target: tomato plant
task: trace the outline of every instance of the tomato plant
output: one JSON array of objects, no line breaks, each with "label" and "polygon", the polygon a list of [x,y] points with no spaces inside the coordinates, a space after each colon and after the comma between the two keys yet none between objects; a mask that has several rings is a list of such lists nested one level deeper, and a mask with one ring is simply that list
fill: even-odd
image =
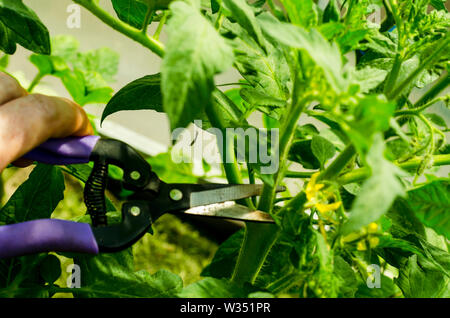
[{"label": "tomato plant", "polygon": [[[450,19],[444,1],[353,0],[320,2],[311,0],[256,0],[160,0],[111,0],[117,18],[110,15],[95,0],[74,0],[104,23],[137,42],[161,58],[161,71],[135,80],[113,95],[107,83],[116,75],[118,56],[108,48],[79,53],[77,40],[62,36],[50,41],[47,29],[34,12],[18,1],[2,0],[0,4],[0,47],[6,54],[13,54],[17,44],[35,52],[29,59],[40,70],[29,91],[45,76],[57,76],[78,104],[107,103],[102,119],[121,110],[149,109],[167,114],[172,129],[185,127],[199,119],[222,132],[230,128],[252,128],[251,115],[259,114],[266,129],[276,128],[280,132],[275,147],[278,151],[276,172],[263,173],[264,162],[250,162],[248,154],[239,163],[236,143],[218,139],[224,160],[223,171],[228,183],[261,182],[265,185],[260,200],[248,200],[242,203],[272,214],[276,224],[249,223],[221,245],[212,261],[202,272],[203,279],[185,287],[177,274],[162,270],[152,274],[145,271],[134,272],[132,250],[96,256],[66,255],[79,265],[82,273],[81,288],[67,289],[54,283],[60,272],[59,260],[48,253],[0,261],[0,296],[50,296],[58,292],[71,292],[78,297],[274,297],[449,297],[450,257],[448,246],[450,236],[448,167],[450,160],[448,137],[449,34]],[[69,173],[85,181],[89,166],[53,167],[39,164],[0,211],[0,225],[51,216],[65,189],[61,172]],[[215,75],[235,69],[241,77],[231,90],[215,83]],[[164,161],[157,168],[177,182],[177,166]],[[289,187],[285,194],[278,196],[275,189],[282,184]],[[148,27],[152,23],[158,23],[155,33],[149,36]],[[162,30],[167,34],[167,41],[159,41]],[[369,18],[374,12],[380,16],[379,22]],[[1,59],[1,65],[7,65],[7,55]]]}]

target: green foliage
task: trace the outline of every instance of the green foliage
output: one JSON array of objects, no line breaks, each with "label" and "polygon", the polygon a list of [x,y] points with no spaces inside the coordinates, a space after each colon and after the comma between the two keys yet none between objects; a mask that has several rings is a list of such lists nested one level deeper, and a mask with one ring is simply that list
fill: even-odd
[{"label": "green foliage", "polygon": [[443,235],[448,239],[450,239],[450,219],[448,213],[450,209],[450,200],[449,196],[450,190],[450,184],[448,180],[444,179],[445,180],[437,180],[416,189],[414,189],[408,192],[408,202],[410,207],[415,213],[418,218],[422,221],[424,225],[432,228],[439,234]]},{"label": "green foliage", "polygon": [[1,38],[0,45],[0,49],[9,54],[13,54],[16,49],[16,43],[34,52],[41,54],[50,54],[51,49],[50,45],[49,32],[45,26],[33,11],[23,4],[22,0],[2,0],[0,3],[0,32]]},{"label": "green foliage", "polygon": [[36,78],[40,81],[45,76],[50,75],[59,78],[72,97],[78,104],[83,105],[94,103],[104,103],[108,102],[112,95],[113,90],[110,88],[108,83],[112,82],[118,70],[119,57],[117,53],[108,48],[102,48],[85,52],[79,52],[79,43],[75,38],[68,36],[57,36],[52,39],[53,52],[51,56],[34,54],[30,56],[30,61],[37,67],[39,72]]},{"label": "green foliage", "polygon": [[160,74],[154,74],[145,76],[130,83],[125,86],[114,95],[109,101],[103,112],[101,120],[103,120],[108,116],[119,111],[128,110],[151,109],[159,112],[163,112],[162,103],[162,97],[160,85]]},{"label": "green foliage", "polygon": [[[36,16],[19,1],[0,1],[0,48],[10,55],[17,43],[36,52],[29,59],[40,71],[30,90],[46,75],[59,77],[76,102],[83,104],[94,102],[108,103],[101,119],[124,110],[147,109],[167,113],[171,128],[186,127],[196,119],[203,119],[204,128],[253,128],[253,115],[261,116],[264,128],[279,128],[277,172],[265,175],[260,172],[263,161],[223,164],[228,183],[240,183],[247,177],[249,182],[263,182],[262,197],[244,203],[270,213],[275,221],[274,225],[249,224],[222,243],[212,260],[202,271],[203,278],[184,287],[178,273],[134,271],[132,250],[96,256],[72,255],[82,269],[82,288],[72,293],[78,297],[253,297],[257,296],[334,297],[449,297],[450,257],[448,249],[449,229],[448,175],[437,167],[450,164],[448,138],[448,97],[442,93],[448,88],[449,16],[443,1],[386,1],[372,0],[329,2],[323,9],[313,1],[281,0],[279,4],[269,1],[224,0],[220,1],[178,0],[112,0],[113,7],[119,19],[109,17],[94,1],[76,0],[104,22],[162,57],[161,72],[133,80],[114,95],[108,85],[117,73],[118,56],[108,48],[79,53],[77,40],[62,35],[53,39],[51,56],[46,40],[48,33]],[[58,169],[40,165],[0,211],[0,223],[11,223],[39,217],[49,217],[62,196],[61,175]],[[1,285],[0,295],[19,296],[27,293],[21,287],[32,286],[27,296],[50,296],[59,289],[55,284],[58,265],[54,257],[46,255],[0,261]],[[191,163],[174,164],[169,152],[147,159],[164,182],[208,182],[208,177],[193,175]],[[234,88],[225,92],[215,85],[215,76],[233,68],[240,75]],[[89,165],[67,166],[64,170],[84,181],[90,170]],[[367,283],[371,279],[369,265],[379,265],[381,288],[370,288]],[[248,156],[249,146],[242,150],[228,142],[221,156]],[[375,23],[367,20],[374,5],[384,8],[386,19]],[[160,22],[156,33],[149,37],[146,23]],[[276,198],[275,187],[288,184],[289,190]],[[168,36],[164,45],[158,40],[162,28]],[[260,146],[269,140],[266,136],[251,146]],[[297,178],[293,188],[285,177]],[[8,66],[3,56],[0,67]]]},{"label": "green foliage", "polygon": [[169,117],[172,128],[183,127],[199,115],[203,109],[211,104],[211,94],[214,88],[214,75],[225,70],[230,67],[233,59],[232,50],[218,34],[208,20],[200,14],[199,8],[177,0],[170,7],[173,14],[168,23],[167,30],[169,38],[167,45],[167,50],[162,63],[161,87],[163,94],[163,107]]}]

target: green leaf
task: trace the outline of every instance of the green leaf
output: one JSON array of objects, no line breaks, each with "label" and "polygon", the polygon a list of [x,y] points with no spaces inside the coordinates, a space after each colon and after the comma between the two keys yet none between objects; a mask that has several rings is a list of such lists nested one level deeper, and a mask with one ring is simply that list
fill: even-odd
[{"label": "green leaf", "polygon": [[53,284],[61,275],[61,263],[59,259],[54,255],[50,255],[49,253],[39,265],[39,268],[40,274],[44,280],[50,284]]},{"label": "green leaf", "polygon": [[384,144],[381,136],[376,134],[376,138],[367,156],[367,161],[371,169],[372,174],[363,184],[360,191],[353,204],[350,213],[348,221],[343,225],[342,232],[346,234],[357,231],[362,227],[377,220],[388,211],[395,199],[399,196],[405,196],[404,188],[398,177],[404,174],[397,166],[385,159],[383,154],[384,150]]},{"label": "green leaf", "polygon": [[16,42],[14,41],[14,37],[10,30],[0,21],[0,49],[6,53],[9,54],[14,54],[16,50]]},{"label": "green leaf", "polygon": [[251,105],[256,106],[282,107],[286,107],[286,102],[277,98],[267,95],[253,88],[242,88],[240,91],[240,96],[247,102]]},{"label": "green leaf", "polygon": [[227,69],[232,65],[233,54],[231,49],[215,30],[208,20],[203,17],[198,9],[180,1],[176,1],[171,4],[172,16],[169,21],[167,27],[168,40],[166,52],[163,59],[162,67],[161,84],[163,96],[163,107],[169,117],[172,129],[186,126],[212,102],[211,95],[214,88],[214,75]]},{"label": "green leaf", "polygon": [[414,212],[409,205],[407,199],[403,198],[397,198],[391,208],[386,215],[389,220],[391,221],[392,225],[390,229],[391,234],[396,238],[404,238],[410,235],[414,235],[425,236],[425,230],[424,226],[420,220],[416,216]]},{"label": "green leaf", "polygon": [[361,69],[356,70],[354,74],[354,82],[360,86],[360,90],[362,93],[366,93],[375,88],[384,81],[388,73],[388,70],[379,69],[368,66]]},{"label": "green leaf", "polygon": [[0,0],[0,21],[7,27],[15,42],[32,51],[41,54],[50,54],[51,49],[50,45],[49,32],[45,26],[34,12],[26,6],[25,6],[21,0]]},{"label": "green leaf", "polygon": [[74,263],[80,265],[81,277],[81,284],[82,288],[73,290],[74,296],[79,297],[118,297],[123,298],[146,297],[162,298],[175,297],[182,287],[182,281],[178,276],[165,270],[161,270],[152,275],[144,270],[134,272],[133,260],[130,248],[121,252],[110,254],[106,253],[95,256],[81,256],[74,258]]},{"label": "green leaf", "polygon": [[232,13],[232,18],[236,20],[248,33],[255,41],[261,48],[265,49],[265,40],[263,36],[259,25],[256,19],[252,8],[248,4],[246,0],[223,0],[224,7]]},{"label": "green leaf", "polygon": [[134,0],[111,0],[114,9],[119,19],[128,24],[138,29],[142,29],[144,23],[147,10],[147,5],[141,2]]},{"label": "green leaf", "polygon": [[328,82],[335,91],[339,93],[346,90],[347,82],[343,76],[343,65],[339,48],[335,43],[331,44],[324,38],[320,32],[313,28],[308,31],[298,26],[278,21],[268,14],[260,14],[258,19],[264,31],[272,37],[275,41],[293,48],[304,49],[323,71]]},{"label": "green leaf", "polygon": [[436,9],[439,10],[443,10],[447,11],[447,10],[445,6],[446,0],[430,0],[430,4]]},{"label": "green leaf", "polygon": [[235,56],[235,67],[246,81],[254,88],[266,95],[282,100],[287,100],[289,92],[290,78],[290,71],[282,47],[272,45],[269,41],[266,41],[265,51],[252,39],[244,29],[238,25],[225,20],[222,27],[226,32],[226,36],[232,38],[229,43],[232,45]]},{"label": "green leaf", "polygon": [[149,109],[159,112],[163,112],[161,91],[160,84],[160,74],[148,75],[133,81],[122,88],[113,96],[104,109],[101,120],[102,122],[108,116],[119,111]]},{"label": "green leaf", "polygon": [[210,0],[212,13],[214,14],[218,12],[221,6],[221,0]]},{"label": "green leaf", "polygon": [[338,21],[340,20],[340,16],[339,5],[336,1],[337,0],[330,0],[328,3],[328,4],[324,11],[323,16],[323,21],[321,22],[325,23],[331,21]]},{"label": "green leaf", "polygon": [[288,159],[300,163],[306,169],[318,169],[321,167],[321,163],[317,158],[312,152],[311,148],[312,140],[306,139],[308,140],[300,140],[293,142],[290,148],[289,152]]},{"label": "green leaf", "polygon": [[361,154],[366,154],[371,145],[373,135],[378,132],[383,132],[390,128],[390,120],[395,110],[395,103],[384,100],[382,96],[368,95],[370,96],[364,96],[359,102],[354,111],[354,117],[343,125],[342,126],[346,132],[349,139],[350,139]]},{"label": "green leaf", "polygon": [[243,288],[239,286],[234,284],[226,279],[220,279],[209,277],[192,284],[184,288],[177,296],[181,298],[242,298],[248,295]]},{"label": "green leaf", "polygon": [[316,5],[313,0],[305,0],[301,1],[293,0],[281,0],[281,4],[282,3],[289,17],[290,23],[307,28],[313,26],[317,25],[318,21],[318,14],[317,10]]},{"label": "green leaf", "polygon": [[182,182],[187,183],[196,183],[199,181],[199,177],[193,174],[193,167],[191,163],[185,162],[175,163],[172,159],[172,155],[170,151],[168,152],[159,154],[155,156],[149,157],[147,160],[150,164],[152,166],[152,170],[157,173],[159,178],[165,182],[170,183]]},{"label": "green leaf", "polygon": [[311,148],[312,152],[314,155],[319,161],[322,167],[329,159],[331,159],[335,154],[336,150],[334,145],[326,139],[318,135],[314,135],[312,138],[311,143]]},{"label": "green leaf", "polygon": [[447,124],[445,120],[440,116],[434,113],[425,113],[424,116],[438,126],[442,127],[447,128]]},{"label": "green leaf", "polygon": [[236,262],[241,244],[244,237],[244,231],[240,230],[232,235],[224,242],[220,245],[209,265],[204,268],[200,276],[208,276],[218,278],[230,278],[233,272],[234,266]]},{"label": "green leaf", "polygon": [[339,256],[335,256],[334,259],[333,269],[333,273],[340,279],[339,296],[346,298],[354,297],[355,294],[358,289],[358,282],[355,271],[352,268],[343,258]]},{"label": "green leaf", "polygon": [[446,292],[447,294],[450,287],[448,277],[446,277],[439,271],[428,270],[421,267],[417,255],[412,255],[399,270],[399,276],[396,282],[402,291],[405,297],[420,298],[431,298],[442,297]]},{"label": "green leaf", "polygon": [[120,58],[119,54],[110,48],[105,47],[97,49],[84,52],[77,55],[77,59],[73,61],[74,67],[79,69],[87,73],[92,72],[98,73],[103,80],[107,82],[111,82],[114,81],[114,76],[118,73],[119,58]]},{"label": "green leaf", "polygon": [[17,189],[9,200],[0,211],[0,221],[8,224],[22,222],[30,220],[45,218],[49,218],[58,204],[63,198],[64,189],[65,189],[63,176],[59,168],[51,165],[38,164],[33,170],[27,180]]},{"label": "green leaf", "polygon": [[448,239],[450,239],[450,190],[450,184],[449,180],[437,180],[423,186],[408,192],[408,201],[410,209],[414,212],[418,219],[422,221],[424,225],[432,228],[439,234],[443,235]]}]

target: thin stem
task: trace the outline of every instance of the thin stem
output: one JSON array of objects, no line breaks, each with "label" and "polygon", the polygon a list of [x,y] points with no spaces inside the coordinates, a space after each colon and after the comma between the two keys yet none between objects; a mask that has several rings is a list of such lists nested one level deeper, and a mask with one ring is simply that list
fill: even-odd
[{"label": "thin stem", "polygon": [[27,93],[31,93],[36,86],[37,86],[44,76],[40,71],[34,78],[29,86],[27,90],[29,92]]},{"label": "thin stem", "polygon": [[442,100],[446,100],[450,98],[449,97],[448,95],[444,96],[440,96],[424,104],[419,107],[403,110],[396,111],[394,114],[396,116],[413,115],[417,115],[421,113],[422,111],[431,106],[437,102]]},{"label": "thin stem", "polygon": [[386,82],[384,85],[384,94],[387,96],[390,92],[395,86],[398,76],[400,72],[402,61],[401,55],[402,54],[398,53],[395,56],[393,66],[387,77]]},{"label": "thin stem", "polygon": [[155,12],[152,5],[149,5],[147,10],[146,15],[144,19],[143,25],[141,29],[141,31],[143,34],[147,34],[148,25],[150,24],[152,19]]},{"label": "thin stem", "polygon": [[153,36],[153,37],[155,40],[159,40],[160,34],[164,25],[165,24],[169,14],[169,13],[168,9],[167,11],[164,11],[163,15],[160,20],[156,30]]},{"label": "thin stem", "polygon": [[[247,282],[253,283],[261,269],[272,247],[275,243],[280,234],[280,230],[276,225],[270,224],[264,224],[246,223],[244,238],[232,277],[232,281],[241,285]],[[274,181],[272,185],[265,183],[260,198],[258,209],[269,213],[272,209],[276,192],[276,188],[283,178],[290,146],[292,142],[299,117],[308,103],[308,97],[304,98],[300,98],[298,85],[300,80],[296,76],[294,84],[292,100],[284,118],[280,129],[281,137],[279,144],[279,168],[274,177]]]},{"label": "thin stem", "polygon": [[317,171],[311,172],[301,171],[286,171],[286,174],[285,172],[284,177],[289,178],[309,178]]},{"label": "thin stem", "polygon": [[[367,167],[361,167],[363,168],[356,169],[350,172],[346,173],[342,175],[337,178],[337,182],[341,185],[357,182],[363,181],[371,175],[371,170]],[[408,170],[415,169],[419,167],[423,161],[423,157],[417,157],[401,163],[397,162],[395,164],[399,167],[403,169]],[[433,166],[437,166],[450,165],[450,154],[445,154],[443,155],[436,155],[432,156]]]},{"label": "thin stem", "polygon": [[221,28],[224,18],[223,12],[222,5],[221,6],[218,13],[217,19],[215,21],[214,26],[216,30],[219,30]]},{"label": "thin stem", "polygon": [[412,82],[419,74],[419,73],[433,65],[435,61],[439,56],[442,52],[446,50],[450,42],[450,36],[448,33],[442,41],[437,47],[424,62],[419,65],[414,71],[410,73],[406,79],[405,79],[394,89],[387,94],[388,99],[394,99],[402,92],[404,88]]},{"label": "thin stem", "polygon": [[95,1],[91,0],[72,0],[76,3],[82,6],[93,14],[105,23],[117,31],[123,34],[146,47],[156,54],[161,57],[164,55],[164,45],[156,39],[148,36],[147,35],[123,22],[113,17],[107,12],[99,6]]},{"label": "thin stem", "polygon": [[356,152],[355,147],[351,144],[349,144],[323,172],[319,175],[317,180],[331,180],[335,178],[339,175],[342,170],[354,156]]}]

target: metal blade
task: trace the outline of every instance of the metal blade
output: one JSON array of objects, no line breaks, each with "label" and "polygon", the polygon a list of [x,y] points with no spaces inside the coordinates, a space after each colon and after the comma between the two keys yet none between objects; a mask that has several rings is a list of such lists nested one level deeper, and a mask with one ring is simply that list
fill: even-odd
[{"label": "metal blade", "polygon": [[[228,185],[230,186],[214,189],[195,192],[192,192],[190,196],[190,206],[194,207],[206,205],[228,201],[233,201],[250,197],[260,195],[262,191],[263,185],[261,184],[242,184],[238,185]],[[277,192],[285,191],[285,187],[277,187]]]},{"label": "metal blade", "polygon": [[274,221],[270,215],[270,214],[257,210],[252,210],[246,206],[240,205],[230,201],[226,202],[218,203],[208,205],[191,208],[187,210],[183,211],[184,214],[215,217],[222,218],[238,220],[243,221],[249,221],[270,223],[274,223]]}]

